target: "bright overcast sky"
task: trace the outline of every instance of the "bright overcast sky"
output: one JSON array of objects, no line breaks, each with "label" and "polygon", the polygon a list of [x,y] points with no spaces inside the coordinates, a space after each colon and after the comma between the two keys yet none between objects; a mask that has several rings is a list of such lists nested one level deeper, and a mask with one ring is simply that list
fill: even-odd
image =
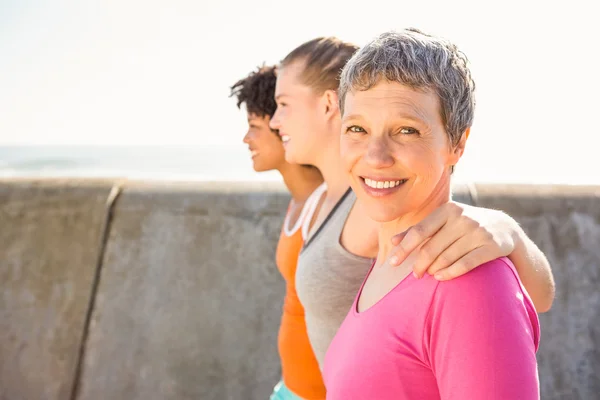
[{"label": "bright overcast sky", "polygon": [[72,1],[0,0],[0,144],[157,144],[239,144],[245,129],[245,116],[237,110],[227,88],[263,61],[274,64],[300,43],[318,36],[333,35],[361,45],[382,31],[412,26],[453,40],[469,57],[477,87],[476,119],[461,170],[480,173],[512,176],[527,175],[533,181],[578,183],[600,183],[600,168],[596,164],[600,134],[597,118],[600,113],[599,55],[600,30],[590,1],[569,1],[553,7],[552,1],[381,1],[377,0],[227,1],[136,0]]}]

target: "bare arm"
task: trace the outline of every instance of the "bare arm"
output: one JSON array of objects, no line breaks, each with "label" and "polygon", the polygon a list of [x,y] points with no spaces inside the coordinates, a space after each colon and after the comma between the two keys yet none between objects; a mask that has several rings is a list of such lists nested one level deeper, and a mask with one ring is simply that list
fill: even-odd
[{"label": "bare arm", "polygon": [[541,313],[549,311],[552,305],[555,295],[555,284],[550,264],[545,256],[535,243],[531,240],[517,223],[508,216],[516,225],[513,231],[514,241],[515,245],[514,250],[507,256],[513,263],[523,284],[528,292],[533,302],[537,312]]}]

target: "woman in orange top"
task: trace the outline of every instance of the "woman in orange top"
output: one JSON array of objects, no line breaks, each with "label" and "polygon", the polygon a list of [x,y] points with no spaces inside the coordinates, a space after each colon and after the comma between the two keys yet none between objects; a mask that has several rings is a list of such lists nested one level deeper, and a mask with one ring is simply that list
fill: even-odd
[{"label": "woman in orange top", "polygon": [[304,222],[310,220],[325,189],[320,172],[315,167],[286,163],[285,158],[284,146],[278,133],[268,127],[276,108],[274,97],[276,80],[275,67],[262,67],[232,86],[231,95],[236,97],[238,107],[245,103],[249,127],[244,139],[249,148],[253,162],[254,170],[258,172],[272,170],[279,171],[292,197],[286,215],[277,247],[276,258],[277,266],[286,282],[286,292],[279,334],[278,345],[283,378],[275,387],[271,400],[318,400],[325,399],[325,389],[318,364],[308,338],[304,316],[304,310],[297,296],[295,288],[295,276],[298,257],[304,242],[304,236],[309,224]]}]

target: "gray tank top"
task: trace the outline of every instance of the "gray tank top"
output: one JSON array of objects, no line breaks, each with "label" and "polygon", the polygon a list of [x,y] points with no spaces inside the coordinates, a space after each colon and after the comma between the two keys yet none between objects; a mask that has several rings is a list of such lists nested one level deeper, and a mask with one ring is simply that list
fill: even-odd
[{"label": "gray tank top", "polygon": [[322,224],[305,245],[299,256],[296,273],[296,288],[298,296],[304,308],[307,330],[310,341],[319,364],[322,368],[326,351],[350,309],[363,281],[371,266],[373,260],[352,254],[343,248],[340,242],[341,233],[347,218],[356,200],[355,195],[350,189],[339,201]]}]

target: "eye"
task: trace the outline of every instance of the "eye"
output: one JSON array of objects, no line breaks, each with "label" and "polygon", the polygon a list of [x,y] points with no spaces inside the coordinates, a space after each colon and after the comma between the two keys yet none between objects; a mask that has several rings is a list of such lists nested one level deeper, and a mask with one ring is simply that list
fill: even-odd
[{"label": "eye", "polygon": [[366,133],[366,132],[362,127],[355,125],[351,125],[353,126],[349,126],[346,130],[347,132],[356,133]]},{"label": "eye", "polygon": [[405,135],[417,135],[420,133],[417,129],[409,127],[402,127],[399,131],[400,134]]}]

